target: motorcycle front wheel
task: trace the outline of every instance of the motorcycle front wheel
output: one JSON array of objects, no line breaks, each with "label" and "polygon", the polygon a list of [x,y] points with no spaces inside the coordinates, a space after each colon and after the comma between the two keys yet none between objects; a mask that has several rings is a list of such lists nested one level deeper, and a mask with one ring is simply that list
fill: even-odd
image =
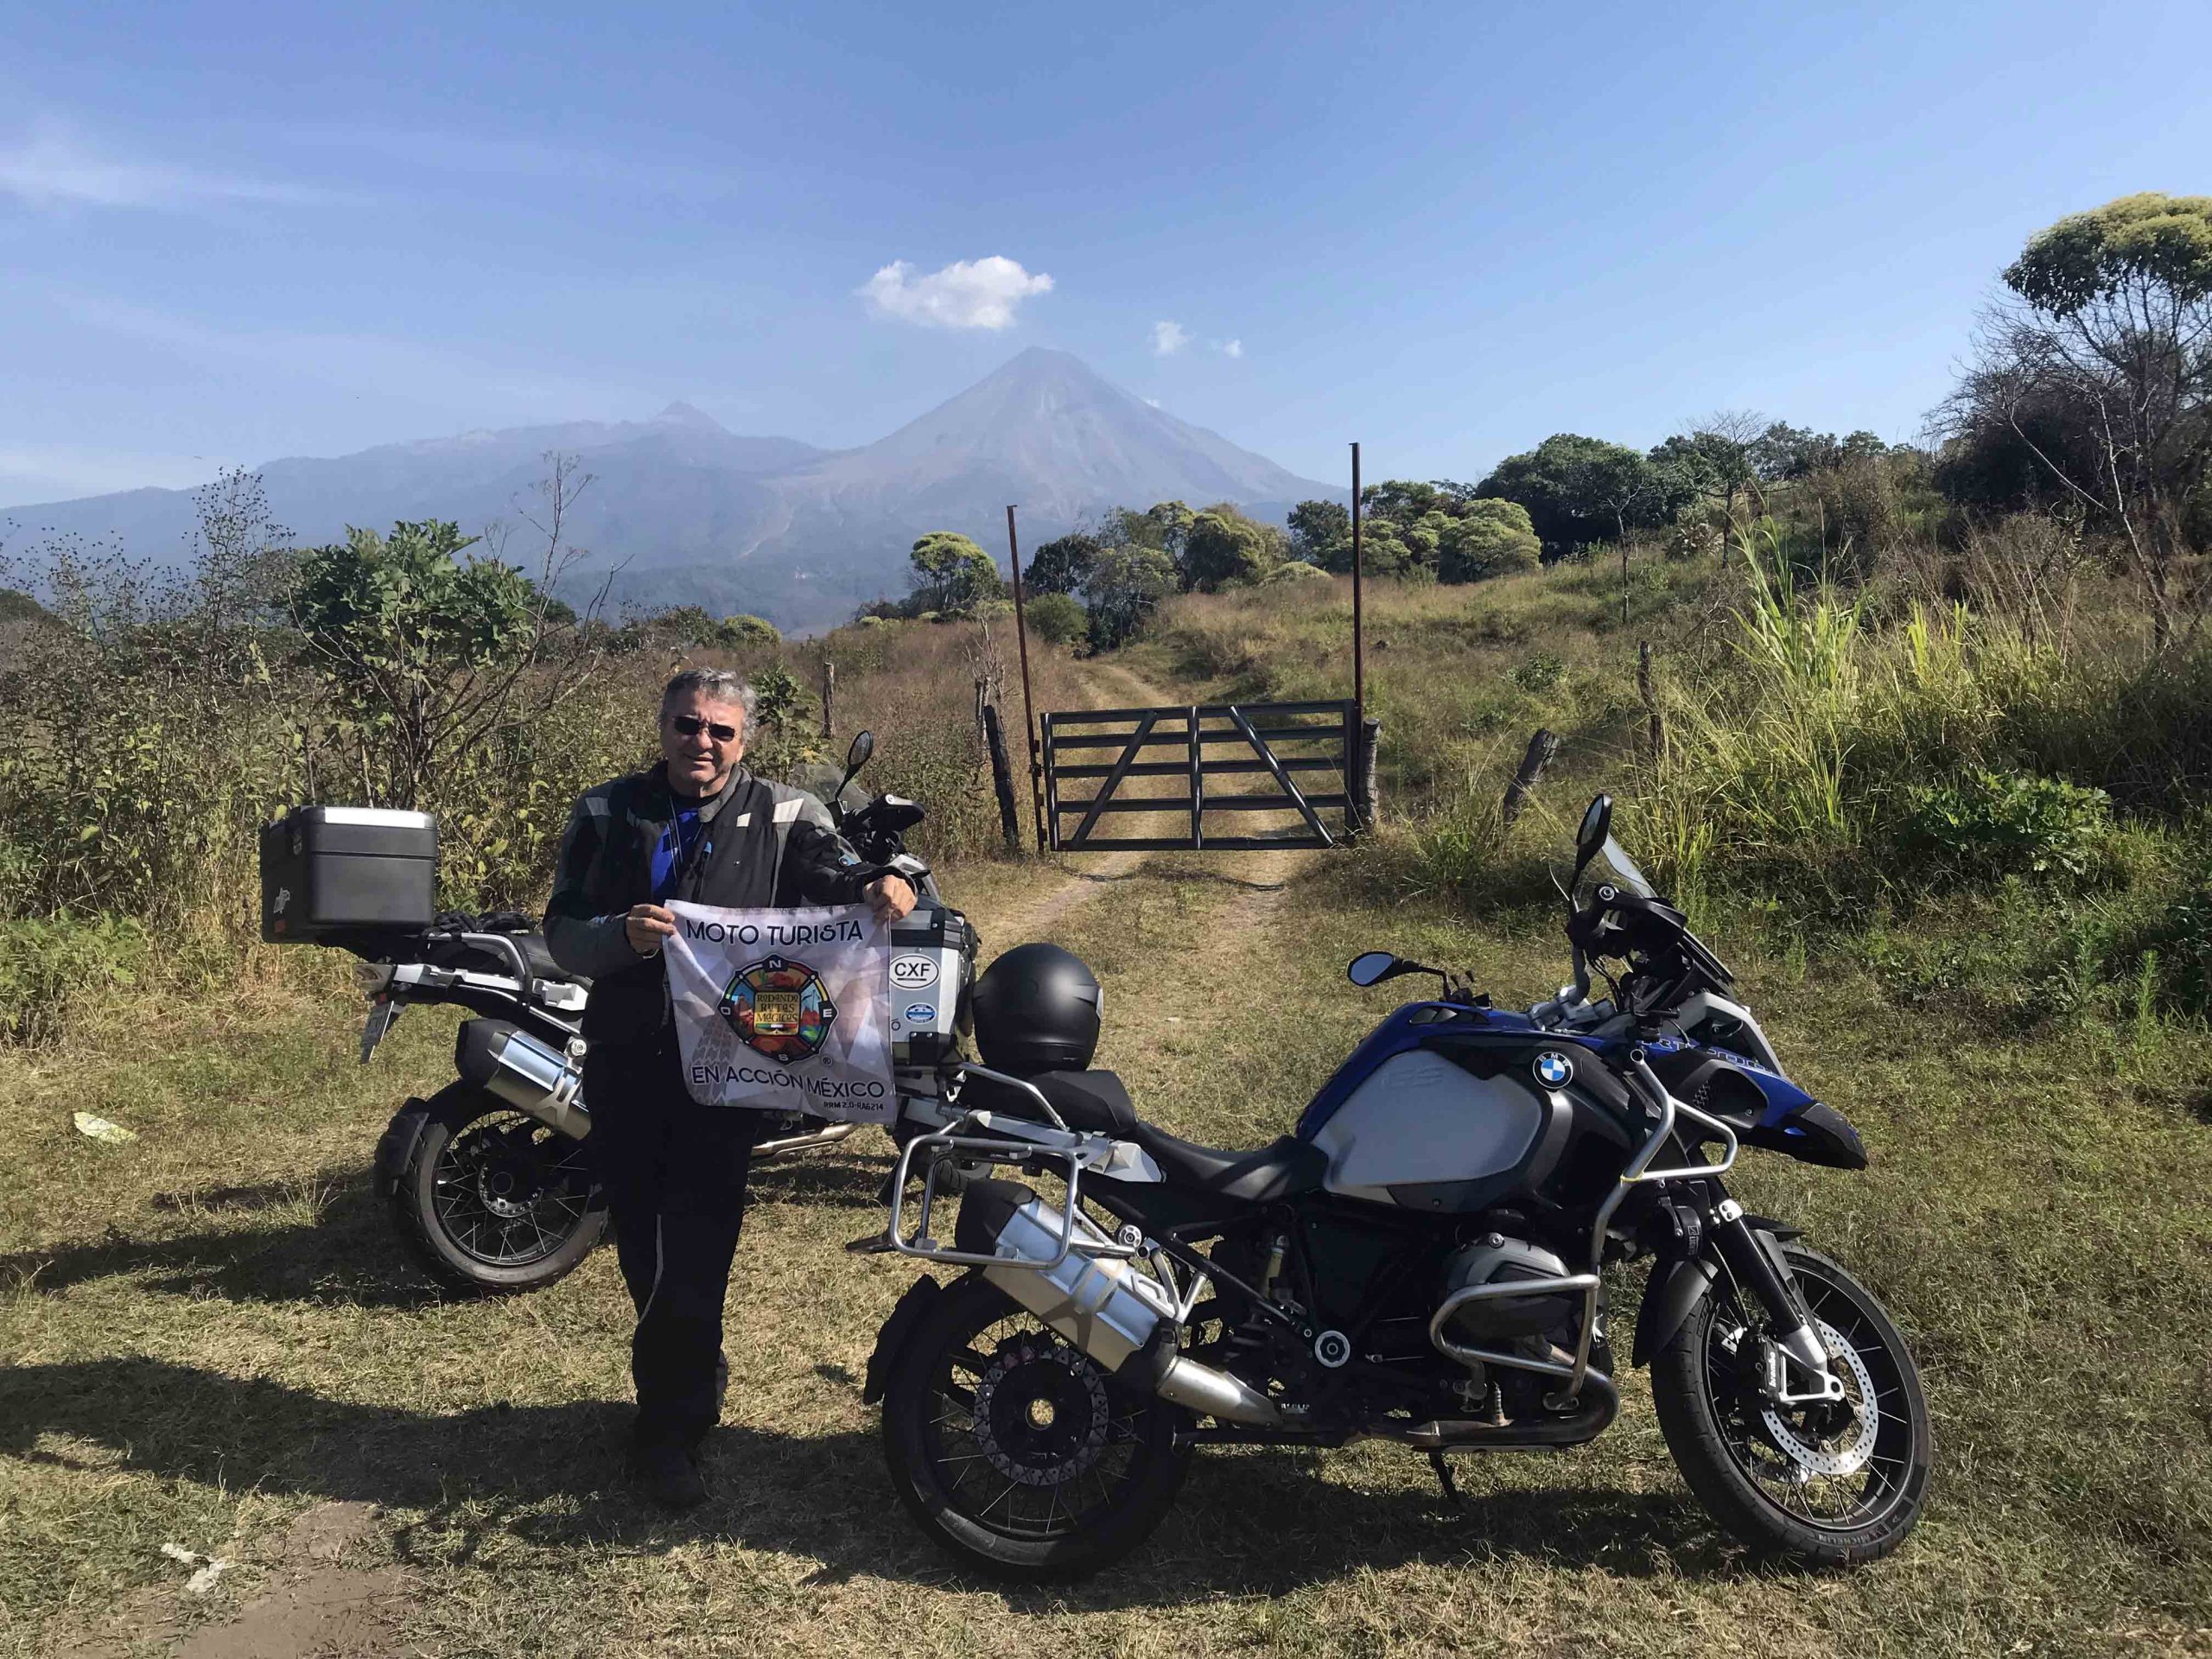
[{"label": "motorcycle front wheel", "polygon": [[447,1290],[477,1295],[512,1294],[548,1287],[572,1271],[599,1242],[607,1226],[607,1211],[594,1202],[591,1168],[584,1144],[569,1139],[490,1096],[456,1083],[432,1100],[400,1113],[387,1129],[378,1162],[390,1181],[393,1214],[402,1239],[418,1264]]},{"label": "motorcycle front wheel", "polygon": [[1765,1316],[1740,1302],[1724,1277],[1699,1305],[1651,1368],[1654,1403],[1664,1437],[1688,1484],[1715,1520],[1753,1548],[1808,1566],[1835,1568],[1878,1559],[1895,1549],[1914,1526],[1925,1503],[1933,1451],[1932,1429],[1916,1367],[1902,1336],[1874,1296],[1833,1260],[1794,1243],[1781,1247],[1847,1394],[1843,1402],[1777,1407],[1758,1390],[1756,1357]]},{"label": "motorcycle front wheel", "polygon": [[885,1395],[882,1433],[893,1482],[904,1503],[932,1541],[963,1563],[1001,1579],[1032,1581],[1071,1579],[1094,1572],[1128,1552],[1150,1534],[1173,1501],[1187,1467],[1190,1447],[1174,1442],[1181,1411],[1103,1369],[982,1278],[970,1276],[935,1298],[894,1358]]}]

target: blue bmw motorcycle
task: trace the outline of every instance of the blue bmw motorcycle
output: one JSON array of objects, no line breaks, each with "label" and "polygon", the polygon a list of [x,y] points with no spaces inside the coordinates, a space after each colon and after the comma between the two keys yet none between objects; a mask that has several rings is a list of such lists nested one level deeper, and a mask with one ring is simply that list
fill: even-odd
[{"label": "blue bmw motorcycle", "polygon": [[[1865,1167],[1860,1139],[1841,1115],[1790,1084],[1728,972],[1610,836],[1611,799],[1599,796],[1582,821],[1567,906],[1574,982],[1526,1013],[1502,1010],[1446,973],[1439,996],[1398,1007],[1359,1046],[1306,1109],[1294,1133],[1254,1150],[1199,1147],[1142,1121],[1113,1072],[1000,1061],[1037,1051],[976,1018],[982,1065],[955,1058],[903,1144],[886,1233],[863,1245],[957,1270],[917,1281],[884,1325],[868,1375],[896,1490],[925,1532],[962,1561],[1017,1580],[1077,1577],[1140,1543],[1173,1501],[1194,1446],[1236,1443],[1322,1446],[1385,1440],[1427,1453],[1448,1492],[1452,1452],[1579,1445],[1600,1435],[1618,1412],[1605,1269],[1642,1257],[1650,1262],[1628,1363],[1649,1366],[1662,1431],[1691,1489],[1724,1528],[1758,1552],[1825,1567],[1862,1562],[1894,1550],[1924,1507],[1933,1444],[1919,1374],[1904,1340],[1873,1294],[1789,1225],[1745,1212],[1724,1180],[1747,1147],[1844,1170]],[[1031,945],[995,963],[976,988],[979,1009],[999,970],[1090,976],[1064,952]],[[1439,972],[1382,951],[1351,963],[1355,985]],[[960,1194],[950,1243],[932,1236],[953,1192]]]}]

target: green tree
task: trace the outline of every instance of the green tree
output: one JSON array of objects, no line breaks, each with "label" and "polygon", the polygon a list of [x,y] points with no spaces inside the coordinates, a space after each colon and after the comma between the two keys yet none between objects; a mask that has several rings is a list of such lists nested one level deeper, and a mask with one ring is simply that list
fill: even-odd
[{"label": "green tree", "polygon": [[1682,481],[1659,474],[1643,454],[1619,445],[1573,434],[1560,434],[1546,439],[1535,450],[1506,458],[1478,487],[1480,496],[1516,501],[1525,509],[1547,550],[1556,554],[1602,540],[1624,539],[1628,529],[1671,522],[1687,497]]},{"label": "green tree", "polygon": [[740,613],[723,618],[715,626],[715,643],[729,649],[779,645],[782,638],[780,632],[773,624],[757,615]]},{"label": "green tree", "polygon": [[1173,563],[1164,551],[1140,545],[1122,545],[1106,548],[1095,563],[1089,588],[1090,639],[1094,650],[1115,649],[1135,634],[1160,601],[1176,590],[1178,575]]},{"label": "green tree", "polygon": [[1264,527],[1224,503],[1196,514],[1185,537],[1179,566],[1184,586],[1195,591],[1213,592],[1225,586],[1256,582],[1281,560]]},{"label": "green tree", "polygon": [[461,556],[474,543],[448,522],[396,523],[390,536],[350,528],[345,542],[311,550],[301,562],[289,606],[310,664],[329,687],[360,754],[369,788],[385,804],[410,808],[419,804],[437,769],[490,736],[511,715],[510,693],[540,650],[546,627],[543,607],[531,581],[499,561]]},{"label": "green tree", "polygon": [[2056,420],[2066,440],[2037,454],[2058,485],[2117,537],[2149,601],[2156,646],[2168,644],[2177,619],[2176,565],[2187,554],[2191,503],[2212,474],[2212,197],[2145,193],[2062,219],[2031,238],[2003,276],[2015,299],[1986,318],[1974,364],[1945,410],[1955,436],[2007,426],[2025,441],[2036,420]]},{"label": "green tree", "polygon": [[969,537],[954,532],[939,531],[926,533],[913,543],[909,559],[916,575],[917,591],[924,609],[946,616],[963,614],[983,600],[1000,596],[1004,588],[993,560]]},{"label": "green tree", "polygon": [[1526,510],[1515,502],[1488,498],[1469,501],[1465,514],[1453,522],[1439,540],[1438,575],[1446,582],[1467,582],[1538,568],[1542,547]]},{"label": "green tree", "polygon": [[1036,550],[1024,579],[1028,590],[1038,594],[1073,594],[1085,588],[1091,569],[1104,545],[1096,536],[1080,531],[1044,543]]},{"label": "green tree", "polygon": [[1301,563],[1326,568],[1340,543],[1347,549],[1343,556],[1348,563],[1351,523],[1348,507],[1332,500],[1309,500],[1297,504],[1288,516],[1290,557]]},{"label": "green tree", "polygon": [[1362,493],[1363,516],[1368,518],[1388,518],[1402,525],[1416,522],[1425,515],[1451,503],[1451,498],[1440,485],[1395,480],[1365,486]]},{"label": "green tree", "polygon": [[1026,602],[1026,626],[1030,632],[1049,644],[1062,645],[1084,636],[1090,622],[1084,608],[1069,593],[1049,590]]},{"label": "green tree", "polygon": [[[1360,552],[1363,571],[1369,576],[1402,579],[1414,575],[1423,569],[1415,549],[1409,545],[1397,525],[1388,518],[1381,518],[1362,522]],[[1332,550],[1321,567],[1332,574],[1350,574],[1353,563],[1353,545],[1349,535]]]}]

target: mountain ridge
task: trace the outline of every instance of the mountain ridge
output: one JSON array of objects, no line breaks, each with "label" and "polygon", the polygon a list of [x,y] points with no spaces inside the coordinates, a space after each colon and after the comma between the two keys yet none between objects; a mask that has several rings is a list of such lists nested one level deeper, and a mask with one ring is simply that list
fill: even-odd
[{"label": "mountain ridge", "polygon": [[[866,446],[832,451],[783,436],[741,435],[679,399],[647,421],[575,421],[395,442],[338,457],[282,456],[258,468],[273,518],[306,544],[335,539],[349,524],[381,528],[397,519],[441,518],[473,531],[497,523],[516,531],[552,451],[573,454],[591,480],[569,515],[573,543],[585,550],[563,585],[587,592],[607,580],[617,605],[652,608],[693,602],[720,612],[751,611],[800,633],[836,625],[867,600],[906,589],[911,542],[930,529],[961,530],[993,550],[1007,502],[1020,508],[1025,543],[1033,546],[1109,508],[1180,498],[1197,506],[1226,499],[1257,516],[1280,518],[1300,499],[1346,496],[1135,397],[1067,353],[1031,346],[962,391]],[[15,531],[118,540],[132,556],[187,556],[193,531],[192,491],[148,488],[0,511]]]}]

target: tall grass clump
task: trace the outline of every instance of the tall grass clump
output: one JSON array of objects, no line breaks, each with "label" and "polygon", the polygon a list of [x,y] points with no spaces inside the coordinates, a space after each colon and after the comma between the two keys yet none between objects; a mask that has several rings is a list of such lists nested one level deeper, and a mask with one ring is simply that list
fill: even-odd
[{"label": "tall grass clump", "polygon": [[1916,601],[1892,626],[1875,626],[1867,593],[1804,582],[1775,541],[1744,538],[1747,583],[1729,657],[1712,678],[1669,691],[1667,753],[1649,768],[1632,810],[1648,821],[1656,861],[1678,886],[1778,895],[1840,920],[1878,900],[1907,902],[1927,892],[2016,877],[2078,885],[2098,877],[2116,803],[2169,814],[2184,809],[2195,791],[2184,759],[2204,743],[2181,688],[2203,684],[2204,655],[2145,662],[2120,619],[2069,638],[2013,614]]}]

